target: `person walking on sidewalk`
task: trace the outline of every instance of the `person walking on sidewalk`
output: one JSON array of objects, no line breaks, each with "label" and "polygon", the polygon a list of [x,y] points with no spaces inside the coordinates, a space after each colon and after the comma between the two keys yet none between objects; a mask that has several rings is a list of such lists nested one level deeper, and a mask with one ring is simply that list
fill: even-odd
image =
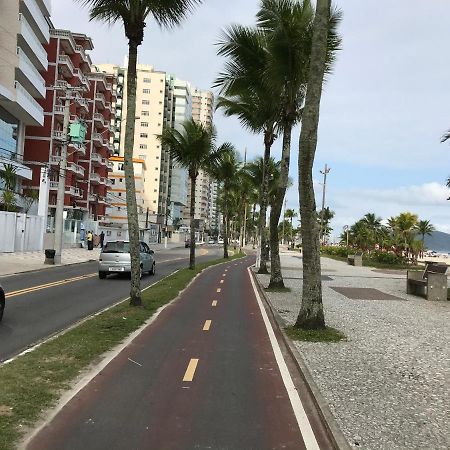
[{"label": "person walking on sidewalk", "polygon": [[99,236],[99,246],[102,250],[103,248],[105,235],[103,231],[102,230]]},{"label": "person walking on sidewalk", "polygon": [[92,231],[88,231],[87,236],[88,251],[89,250],[93,250],[93,236]]}]

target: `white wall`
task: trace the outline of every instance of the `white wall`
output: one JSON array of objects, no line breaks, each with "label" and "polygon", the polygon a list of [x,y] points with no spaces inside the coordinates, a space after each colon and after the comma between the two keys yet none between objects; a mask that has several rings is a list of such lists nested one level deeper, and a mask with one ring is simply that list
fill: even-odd
[{"label": "white wall", "polygon": [[15,252],[38,251],[43,249],[44,222],[44,218],[40,216],[7,212],[0,212],[0,252]]}]

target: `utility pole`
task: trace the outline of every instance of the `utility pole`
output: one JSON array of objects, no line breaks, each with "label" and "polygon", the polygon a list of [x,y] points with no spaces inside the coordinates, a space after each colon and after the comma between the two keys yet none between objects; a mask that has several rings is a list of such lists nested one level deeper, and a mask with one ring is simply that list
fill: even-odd
[{"label": "utility pole", "polygon": [[324,212],[325,206],[326,186],[327,174],[329,173],[331,169],[327,167],[327,164],[325,164],[325,167],[323,171],[321,169],[320,173],[324,176],[323,186],[322,205],[321,216],[320,237],[320,241],[322,244],[324,233]]},{"label": "utility pole", "polygon": [[63,237],[64,219],[63,215],[64,209],[65,185],[67,162],[67,155],[68,133],[70,114],[70,104],[71,96],[66,90],[63,125],[63,145],[62,143],[59,167],[57,196],[55,216],[54,241],[54,247],[55,253],[54,260],[55,264],[61,264],[61,257],[63,241]]}]

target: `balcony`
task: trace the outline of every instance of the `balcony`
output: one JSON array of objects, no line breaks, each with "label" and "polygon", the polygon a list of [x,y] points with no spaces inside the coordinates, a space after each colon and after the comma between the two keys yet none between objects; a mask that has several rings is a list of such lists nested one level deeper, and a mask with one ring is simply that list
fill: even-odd
[{"label": "balcony", "polygon": [[96,91],[97,90],[105,91],[107,86],[105,74],[100,72],[92,72],[88,75],[91,80],[95,80],[97,83]]},{"label": "balcony", "polygon": [[113,171],[114,167],[114,163],[112,161],[106,160],[107,161],[107,165],[106,163],[108,171]]},{"label": "balcony", "polygon": [[65,136],[63,131],[55,130],[53,132],[53,136],[52,136],[54,140],[61,141],[61,142],[65,141]]},{"label": "balcony", "polygon": [[49,162],[50,164],[59,165],[60,163],[61,157],[58,155],[50,155]]},{"label": "balcony", "polygon": [[105,177],[101,177],[100,179],[100,183],[106,185],[106,186],[110,186],[111,185],[111,181],[109,179]]},{"label": "balcony", "polygon": [[17,51],[19,59],[19,63],[17,77],[18,81],[22,83],[33,96],[36,97],[44,98],[46,94],[45,82],[43,78],[39,72],[21,48],[17,46]]},{"label": "balcony", "polygon": [[93,115],[94,120],[94,124],[99,127],[105,128],[105,124],[104,117],[102,114],[98,113],[94,113],[94,117]]},{"label": "balcony", "polygon": [[30,15],[33,19],[35,25],[34,28],[37,34],[40,35],[40,41],[48,43],[50,38],[49,26],[39,6],[37,5],[36,0],[22,0],[27,9]]},{"label": "balcony", "polygon": [[101,147],[104,145],[104,141],[103,137],[101,133],[93,133],[92,136],[92,140],[95,146],[97,147]]},{"label": "balcony", "polygon": [[[70,53],[71,55],[74,51],[75,53],[76,43],[71,32],[67,30],[58,30],[52,29],[50,32],[51,37],[59,38],[62,42],[63,45],[62,45],[66,52]],[[66,45],[69,44],[69,46]]]},{"label": "balcony", "polygon": [[62,73],[64,77],[68,78],[72,78],[74,75],[74,71],[75,69],[71,60],[69,56],[67,55],[59,55],[58,58],[58,62],[60,73]]},{"label": "balcony", "polygon": [[100,175],[94,172],[91,172],[89,176],[91,183],[96,184],[100,183],[101,182],[101,178]]},{"label": "balcony", "polygon": [[87,112],[89,112],[89,107],[87,99],[86,99],[82,97],[77,93],[72,97],[74,101],[74,102],[78,108],[83,109]]},{"label": "balcony", "polygon": [[102,157],[96,152],[91,152],[91,160],[94,165],[101,165],[102,161]]},{"label": "balcony", "polygon": [[37,37],[35,33],[23,14],[19,14],[20,30],[18,42],[21,47],[27,49],[29,54],[33,58],[33,62],[39,70],[47,70],[48,66],[47,54],[42,44]]},{"label": "balcony", "polygon": [[[83,190],[73,186],[65,186],[65,194],[68,194],[72,196],[78,197],[82,197],[83,195]],[[57,181],[50,181],[49,185],[49,189],[52,190],[58,190],[59,182]]]},{"label": "balcony", "polygon": [[79,45],[76,45],[75,47],[75,51],[80,54],[81,57],[83,61],[84,62],[90,66],[92,65],[92,62],[90,57],[85,51],[83,47]]},{"label": "balcony", "polygon": [[77,144],[75,143],[69,142],[68,146],[68,150],[69,149],[75,153],[77,153],[80,155],[85,156],[86,154],[86,149],[84,145]]},{"label": "balcony", "polygon": [[57,80],[54,85],[54,89],[58,91],[66,91],[70,85],[64,80]]},{"label": "balcony", "polygon": [[16,115],[28,125],[37,126],[42,126],[44,122],[44,113],[43,109],[37,102],[29,92],[17,81],[15,81],[16,99],[16,103],[11,105],[10,112]]},{"label": "balcony", "polygon": [[95,96],[95,103],[97,108],[101,110],[105,109],[105,96],[101,93],[96,93]]},{"label": "balcony", "polygon": [[74,70],[74,75],[77,79],[78,78],[80,85],[85,87],[89,92],[90,89],[90,85],[87,77],[82,73],[80,69],[76,68]]},{"label": "balcony", "polygon": [[96,202],[97,198],[97,195],[93,193],[89,193],[88,198],[89,201],[92,202]]},{"label": "balcony", "polygon": [[67,164],[67,169],[74,173],[76,175],[82,177],[84,177],[85,173],[85,168],[75,163],[71,162]]}]

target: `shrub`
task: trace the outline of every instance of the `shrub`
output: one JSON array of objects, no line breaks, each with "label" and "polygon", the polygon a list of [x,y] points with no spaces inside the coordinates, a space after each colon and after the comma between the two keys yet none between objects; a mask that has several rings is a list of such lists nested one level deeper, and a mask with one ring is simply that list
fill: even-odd
[{"label": "shrub", "polygon": [[320,249],[323,254],[327,254],[332,256],[347,257],[348,254],[354,252],[354,250],[349,248],[345,246],[324,246]]},{"label": "shrub", "polygon": [[367,259],[379,263],[384,264],[395,265],[399,265],[406,264],[407,260],[403,257],[395,254],[396,253],[388,252],[374,251],[368,255]]}]

